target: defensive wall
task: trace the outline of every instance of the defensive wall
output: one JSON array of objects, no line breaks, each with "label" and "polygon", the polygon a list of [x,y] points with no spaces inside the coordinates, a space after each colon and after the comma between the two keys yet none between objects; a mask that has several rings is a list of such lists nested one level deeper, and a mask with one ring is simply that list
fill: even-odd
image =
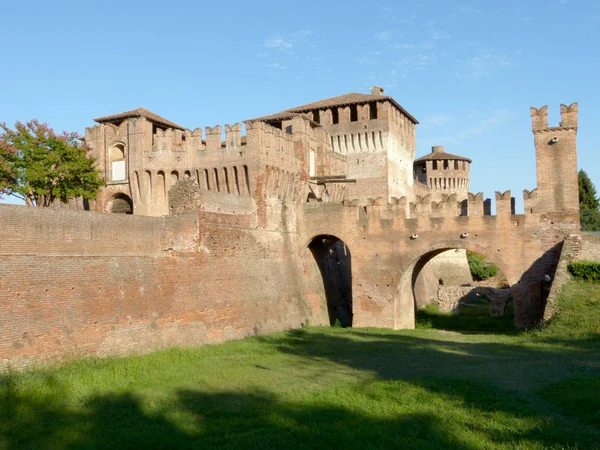
[{"label": "defensive wall", "polygon": [[199,211],[188,215],[158,218],[56,210],[41,210],[18,206],[0,205],[0,271],[3,275],[0,279],[0,369],[22,368],[37,364],[90,355],[101,356],[141,353],[173,346],[193,346],[302,326],[308,320],[314,324],[327,324],[327,306],[322,299],[322,282],[315,263],[307,265],[297,256],[293,234],[256,228],[256,214],[243,214],[246,205],[238,205],[238,215]]},{"label": "defensive wall", "polygon": [[[229,191],[209,191],[196,176],[183,176],[169,187],[169,216],[150,217],[0,205],[0,368],[23,368],[35,364],[88,355],[125,355],[174,346],[192,346],[301,326],[308,320],[311,324],[331,324],[334,312],[342,309],[350,325],[394,328],[414,328],[415,284],[422,270],[433,257],[450,249],[467,249],[481,254],[499,266],[511,287],[515,308],[515,325],[525,327],[537,325],[546,314],[557,266],[568,259],[563,247],[579,239],[579,204],[571,201],[577,190],[574,105],[564,108],[563,127],[543,128],[538,110],[532,111],[538,172],[538,189],[524,192],[525,214],[514,214],[514,201],[510,191],[495,193],[496,215],[490,215],[490,202],[481,194],[470,194],[462,202],[454,194],[435,202],[427,195],[413,199],[405,196],[364,200],[347,192],[343,201],[305,201],[310,188],[309,163],[313,125],[306,118],[293,117],[291,139],[296,160],[295,183],[289,182],[279,169],[287,151],[260,144],[265,149],[256,172],[248,159],[250,195]],[[554,169],[560,177],[554,183],[548,178]],[[589,252],[595,252],[596,242],[590,239]],[[565,168],[559,168],[561,158],[569,161]],[[267,139],[262,127],[257,139]],[[281,134],[281,143],[290,138]]]}]

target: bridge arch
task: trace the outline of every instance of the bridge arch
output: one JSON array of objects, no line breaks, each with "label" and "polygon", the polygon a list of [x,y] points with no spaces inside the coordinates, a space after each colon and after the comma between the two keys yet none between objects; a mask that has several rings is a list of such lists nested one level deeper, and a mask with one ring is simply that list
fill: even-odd
[{"label": "bridge arch", "polygon": [[[496,264],[506,278],[509,285],[514,285],[517,281],[514,276],[509,265],[505,262],[498,252],[486,247],[472,243],[465,242],[464,240],[446,241],[433,244],[422,250],[414,252],[405,260],[409,261],[401,267],[397,275],[398,282],[394,298],[394,329],[415,328],[415,310],[416,306],[415,291],[415,283],[421,271],[429,261],[438,255],[446,251],[456,249],[462,249],[477,253],[483,256],[488,260]],[[517,313],[516,309],[519,305],[515,303],[515,316]]]},{"label": "bridge arch", "polygon": [[344,327],[351,327],[353,322],[352,281],[352,260],[350,250],[345,242],[337,236],[329,234],[320,234],[313,237],[307,245],[318,268],[322,278],[323,294],[327,307],[329,322],[332,326],[338,324]]}]

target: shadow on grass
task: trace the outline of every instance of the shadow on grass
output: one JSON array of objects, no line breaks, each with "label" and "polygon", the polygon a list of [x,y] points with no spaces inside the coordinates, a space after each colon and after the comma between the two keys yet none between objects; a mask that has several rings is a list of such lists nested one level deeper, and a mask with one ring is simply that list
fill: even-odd
[{"label": "shadow on grass", "polygon": [[519,332],[514,325],[514,316],[512,308],[508,309],[503,317],[492,317],[489,313],[489,307],[486,301],[482,308],[478,308],[471,310],[465,307],[461,308],[461,314],[443,313],[438,311],[433,305],[429,305],[427,308],[416,311],[416,327],[422,329],[436,329],[460,332],[465,334],[474,333],[491,333],[516,334]]},{"label": "shadow on grass", "polygon": [[[262,345],[271,346],[281,352],[323,366],[325,378],[328,371],[346,368],[373,375],[368,381],[340,383],[290,398],[251,385],[229,392],[189,388],[176,389],[171,397],[149,399],[130,391],[78,398],[69,385],[62,385],[51,375],[46,376],[40,388],[28,391],[20,381],[28,374],[16,374],[0,377],[0,448],[10,449],[37,448],[428,448],[539,448],[575,446],[592,449],[600,440],[600,431],[575,411],[568,418],[536,392],[545,384],[550,387],[550,401],[557,382],[583,371],[600,375],[597,357],[582,359],[580,354],[530,348],[504,343],[443,341],[369,329],[355,330],[315,328],[253,339]],[[269,380],[269,373],[284,370],[281,366],[266,359],[264,364],[246,369],[264,372],[263,378]],[[587,395],[597,402],[598,392]]]},{"label": "shadow on grass", "polygon": [[[406,382],[377,382],[344,386],[308,401],[288,402],[280,400],[268,392],[227,392],[207,393],[194,390],[182,390],[177,393],[176,400],[167,406],[150,411],[143,401],[129,393],[99,396],[89,399],[84,410],[76,413],[61,405],[24,399],[14,392],[8,403],[2,402],[1,447],[7,449],[46,448],[178,448],[353,448],[470,449],[508,446],[512,448],[575,444],[591,448],[594,437],[583,433],[575,438],[556,428],[552,421],[529,413],[520,405],[518,397],[508,394],[504,397],[489,393],[486,388],[459,380],[443,379]],[[440,414],[439,408],[447,408],[446,414]],[[408,410],[403,407],[408,402],[411,406]]]},{"label": "shadow on grass", "polygon": [[[598,295],[582,284],[580,296],[569,300],[573,305],[546,328],[516,336],[451,336],[427,331],[401,333],[375,329],[330,329],[312,327],[218,346],[219,352],[189,352],[190,356],[163,368],[168,358],[143,357],[147,365],[162,361],[160,369],[169,374],[183,368],[185,373],[201,372],[215,361],[215,355],[225,355],[216,373],[235,373],[237,390],[210,390],[210,382],[160,383],[151,394],[114,376],[115,366],[101,361],[92,367],[98,377],[107,376],[107,366],[116,380],[112,385],[103,384],[106,394],[78,394],[92,389],[82,387],[76,370],[57,376],[61,368],[0,376],[0,449],[44,448],[598,448],[600,442],[600,339],[597,330]],[[126,374],[131,360],[118,360],[118,374]],[[248,352],[248,358],[228,359],[229,352]],[[260,351],[260,364],[250,353]],[[144,370],[138,358],[137,371]]]}]

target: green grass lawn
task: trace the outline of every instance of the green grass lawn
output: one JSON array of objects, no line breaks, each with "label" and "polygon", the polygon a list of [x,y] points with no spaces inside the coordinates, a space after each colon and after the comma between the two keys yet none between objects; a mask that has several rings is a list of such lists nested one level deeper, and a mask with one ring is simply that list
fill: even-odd
[{"label": "green grass lawn", "polygon": [[483,449],[600,448],[600,284],[571,282],[563,292],[560,314],[542,329],[520,333],[465,333],[427,329],[397,332],[378,329],[348,329],[316,327],[193,349],[174,349],[140,357],[78,361],[54,368],[0,376],[0,449],[52,448],[202,448],[451,449]]}]

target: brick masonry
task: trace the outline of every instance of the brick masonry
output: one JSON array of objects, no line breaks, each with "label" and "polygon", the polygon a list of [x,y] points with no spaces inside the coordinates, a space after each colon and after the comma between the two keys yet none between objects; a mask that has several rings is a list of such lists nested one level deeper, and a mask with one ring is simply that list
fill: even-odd
[{"label": "brick masonry", "polygon": [[[226,126],[226,142],[221,142],[221,131],[211,127],[203,137],[199,131],[151,129],[156,124],[144,117],[129,118],[119,123],[102,123],[87,132],[86,139],[95,151],[106,155],[98,161],[102,167],[112,167],[107,155],[123,158],[121,144],[129,163],[126,182],[108,184],[91,211],[63,209],[40,210],[0,204],[0,369],[18,368],[87,355],[125,355],[174,346],[194,346],[313,324],[329,324],[327,296],[322,274],[309,245],[324,237],[342,240],[349,259],[345,264],[351,271],[352,325],[394,328],[414,328],[414,282],[432,259],[453,248],[478,252],[499,266],[511,287],[518,327],[535,325],[543,318],[549,287],[540,284],[546,274],[554,277],[564,240],[579,231],[578,204],[571,201],[577,186],[574,105],[565,110],[564,126],[549,129],[532,109],[538,169],[538,189],[525,192],[526,214],[514,215],[511,192],[496,193],[497,216],[486,214],[484,195],[468,193],[465,205],[453,194],[438,201],[412,195],[412,174],[389,163],[402,151],[413,161],[415,122],[386,97],[378,103],[370,130],[376,141],[382,124],[382,140],[395,140],[390,154],[384,147],[369,147],[375,159],[386,156],[373,172],[361,174],[359,146],[341,153],[331,146],[332,131],[349,137],[338,144],[358,139],[353,120],[320,126],[304,115],[294,115],[278,124],[281,129],[262,121],[249,121],[245,138],[237,126]],[[134,215],[105,214],[115,194],[131,196]],[[562,158],[569,161],[554,182],[547,177]],[[366,118],[367,108],[359,109],[359,118]],[[179,150],[165,147],[178,142]]]}]

